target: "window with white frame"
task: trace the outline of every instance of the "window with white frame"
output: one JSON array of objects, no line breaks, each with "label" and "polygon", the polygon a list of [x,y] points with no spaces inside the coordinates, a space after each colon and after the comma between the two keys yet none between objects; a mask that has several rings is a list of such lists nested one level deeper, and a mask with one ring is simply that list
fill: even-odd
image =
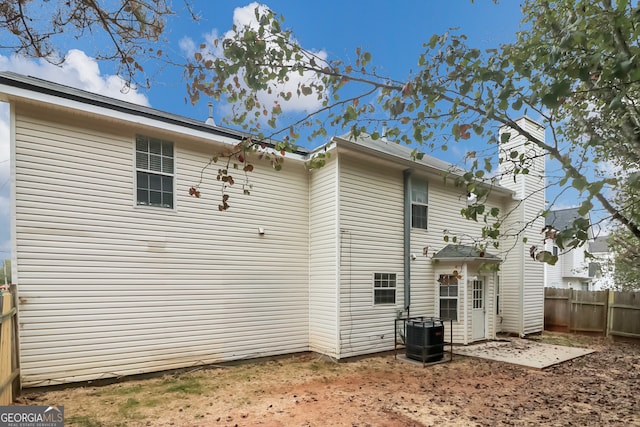
[{"label": "window with white frame", "polygon": [[395,304],[396,298],[396,273],[374,273],[374,305],[387,304]]},{"label": "window with white frame", "polygon": [[136,195],[137,205],[170,208],[174,208],[174,160],[173,143],[171,142],[145,136],[138,135],[136,138]]},{"label": "window with white frame", "polygon": [[411,222],[413,228],[427,229],[428,221],[428,184],[426,180],[416,179],[411,179],[411,200],[412,204],[411,209],[412,209]]},{"label": "window with white frame", "polygon": [[439,276],[438,284],[439,282],[439,296],[440,318],[447,320],[451,320],[458,321],[458,314],[457,310],[458,306],[458,275],[453,275],[443,274]]}]

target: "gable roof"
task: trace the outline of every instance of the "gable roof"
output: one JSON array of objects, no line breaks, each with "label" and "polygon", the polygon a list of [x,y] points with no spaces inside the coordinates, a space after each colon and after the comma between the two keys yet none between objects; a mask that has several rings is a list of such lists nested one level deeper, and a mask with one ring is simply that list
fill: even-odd
[{"label": "gable roof", "polygon": [[[231,129],[207,124],[203,121],[193,119],[133,103],[94,93],[31,76],[27,76],[11,72],[0,72],[0,85],[5,85],[10,87],[29,91],[35,93],[52,96],[93,106],[100,107],[138,117],[151,119],[173,125],[239,141],[251,135]],[[303,148],[297,148],[293,153],[305,156],[310,152]],[[0,93],[0,99],[4,99]],[[266,145],[270,145],[267,141]]]},{"label": "gable roof", "polygon": [[604,236],[599,236],[594,239],[594,241],[589,243],[589,253],[604,253],[609,252],[608,235]]},{"label": "gable roof", "polygon": [[[62,99],[77,103],[74,108],[81,108],[77,105],[87,105],[105,109],[101,114],[107,114],[106,111],[121,113],[119,117],[124,117],[137,123],[143,119],[149,119],[157,126],[158,122],[183,132],[187,129],[194,130],[206,139],[222,138],[233,144],[251,135],[243,132],[210,124],[197,120],[79,89],[38,78],[10,72],[0,72],[0,100],[9,100],[14,97],[58,104]],[[293,153],[301,160],[306,161],[315,153],[329,150],[332,144],[344,146],[370,153],[379,158],[387,159],[410,168],[417,167],[441,174],[450,174],[454,176],[461,176],[468,171],[457,166],[432,156],[425,154],[422,159],[417,159],[412,156],[413,148],[389,140],[374,140],[366,135],[355,140],[343,135],[343,137],[333,137],[330,142],[322,145],[312,152],[302,147],[296,147]],[[513,191],[499,185],[498,180],[486,179],[482,183],[503,196],[515,195]],[[273,148],[275,143],[265,142],[266,146]]]},{"label": "gable roof", "polygon": [[566,230],[572,227],[574,220],[583,216],[579,214],[579,208],[570,208],[558,210],[553,210],[548,212],[545,221],[545,225],[553,227],[556,230],[561,231]]},{"label": "gable roof", "polygon": [[[367,135],[362,135],[357,138],[351,138],[348,134],[338,137],[333,137],[332,142],[338,146],[346,147],[354,150],[371,154],[379,158],[385,158],[396,163],[404,164],[408,168],[423,168],[429,171],[444,175],[450,174],[453,177],[459,177],[468,171],[453,164],[424,153],[421,159],[414,158],[414,148],[404,144],[384,139],[380,139],[374,140]],[[500,185],[498,179],[484,179],[482,184],[503,195],[515,195],[514,191]]]},{"label": "gable roof", "polygon": [[382,138],[375,140],[368,135],[362,135],[357,138],[351,138],[348,134],[338,137],[332,138],[343,144],[351,144],[363,148],[369,148],[381,153],[385,154],[398,159],[409,160],[413,163],[441,171],[457,174],[461,174],[467,171],[453,164],[426,154],[420,159],[414,158],[413,153],[413,148],[404,144]]},{"label": "gable roof", "polygon": [[433,256],[433,259],[442,260],[453,260],[457,261],[462,260],[476,260],[497,261],[501,261],[501,259],[495,255],[486,252],[483,254],[478,250],[472,246],[456,244],[448,244]]}]

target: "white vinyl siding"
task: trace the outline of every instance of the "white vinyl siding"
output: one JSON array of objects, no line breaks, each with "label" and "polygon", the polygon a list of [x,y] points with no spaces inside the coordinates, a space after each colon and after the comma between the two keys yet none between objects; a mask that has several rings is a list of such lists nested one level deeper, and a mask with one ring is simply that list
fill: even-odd
[{"label": "white vinyl siding", "polygon": [[[340,259],[340,358],[394,349],[394,320],[403,303],[403,215],[403,178],[401,169],[388,168],[383,165],[373,165],[364,158],[357,158],[346,153],[339,153],[340,169],[340,226],[341,236]],[[372,279],[375,272],[397,272],[395,304],[375,305],[372,296]]]},{"label": "white vinyl siding", "polygon": [[[416,255],[416,259],[411,261],[411,316],[439,316],[439,285],[438,281],[440,274],[451,274],[455,270],[462,274],[461,261],[434,262],[432,256],[448,244],[443,239],[443,230],[448,230],[451,236],[460,236],[462,244],[472,245],[471,236],[480,236],[482,223],[465,219],[460,213],[461,209],[467,206],[467,196],[462,189],[455,187],[452,182],[445,183],[440,175],[423,175],[416,173],[418,179],[423,178],[429,182],[429,230],[411,228],[411,253]],[[458,320],[453,322],[453,340],[457,343],[469,342],[471,330],[470,316],[466,316],[468,324],[465,329],[464,303],[471,307],[470,298],[465,301],[467,277],[463,277],[459,282],[458,297]],[[496,195],[490,197],[486,210],[497,207],[503,209],[504,200]],[[488,281],[486,289],[487,303],[493,298],[493,281]],[[495,325],[495,317],[490,315],[487,333],[493,333]],[[476,275],[477,263],[470,263],[469,268],[469,276]],[[490,254],[499,255],[498,251],[487,250]],[[449,340],[449,330],[445,338]],[[427,255],[423,255],[426,249]]]},{"label": "white vinyl siding", "polygon": [[[523,318],[523,334],[529,334],[538,333],[544,331],[544,264],[525,256],[525,283],[522,308]],[[544,205],[544,191],[529,198],[524,208],[529,215],[526,218],[527,221],[532,221],[537,212],[534,207]],[[528,227],[527,234],[530,240],[540,244],[541,237],[537,234],[544,226],[544,219],[538,218]]]},{"label": "white vinyl siding", "polygon": [[[404,304],[403,259],[403,184],[402,169],[392,164],[378,163],[372,164],[367,157],[356,158],[340,154],[340,189],[341,269],[341,358],[392,349],[393,326],[393,320]],[[441,177],[416,175],[416,179],[429,183],[429,229],[411,228],[411,253],[416,255],[416,259],[411,261],[411,316],[439,316],[439,274],[451,274],[458,266],[454,263],[433,264],[432,255],[445,246],[442,230],[447,229],[454,235],[478,236],[483,224],[465,219],[460,215],[460,209],[466,205],[466,196],[451,184],[444,184]],[[397,270],[396,303],[387,310],[384,305],[368,307],[372,273]],[[466,286],[469,275],[475,275],[480,263],[470,265],[470,273],[459,282],[458,320],[453,322],[453,340],[457,343],[466,343],[471,341],[471,315],[463,316],[464,307],[471,311],[472,301]],[[493,279],[485,282],[487,311],[493,310]],[[495,335],[495,316],[488,314],[487,336]],[[492,197],[487,207],[503,207],[499,198]]]},{"label": "white vinyl siding", "polygon": [[[541,332],[544,327],[544,264],[529,258],[529,246],[534,245],[543,246],[541,231],[544,225],[544,218],[536,218],[541,212],[545,204],[544,156],[538,155],[531,166],[529,175],[518,175],[515,180],[508,172],[508,162],[503,162],[500,166],[503,177],[500,184],[517,192],[515,197],[522,200],[514,200],[509,208],[514,210],[514,215],[505,222],[502,232],[517,236],[517,240],[505,239],[502,244],[502,248],[508,248],[508,252],[504,252],[505,261],[501,275],[502,310],[503,318],[501,329],[504,332],[527,334]],[[512,150],[534,150],[532,144],[523,149],[524,137],[511,132],[511,139],[503,145],[502,150],[507,154]],[[544,140],[544,129],[525,117],[518,122],[525,129],[538,138]],[[525,236],[528,240],[526,246],[521,242]]]},{"label": "white vinyl siding", "polygon": [[[302,164],[290,161],[281,172],[275,172],[268,163],[257,161],[251,179],[255,186],[250,196],[242,196],[242,188],[231,188],[230,211],[218,212],[220,189],[212,170],[205,173],[201,199],[188,196],[188,188],[200,179],[200,172],[214,148],[196,140],[174,143],[177,175],[176,210],[138,209],[133,205],[135,172],[132,145],[139,130],[98,121],[70,113],[56,114],[41,107],[36,111],[17,106],[16,127],[16,225],[19,273],[21,366],[22,384],[27,387],[142,373],[233,360],[289,353],[308,350],[309,289],[308,202],[307,173]],[[258,226],[265,227],[265,236],[258,235]],[[145,134],[153,135],[154,129],[145,129]]]},{"label": "white vinyl siding", "polygon": [[[504,259],[501,268],[501,291],[502,321],[500,325],[500,331],[503,332],[520,334],[522,329],[522,313],[523,273],[525,258],[525,251],[528,258],[528,247],[525,246],[520,239],[513,238],[503,241],[502,246],[506,250],[500,254]],[[504,229],[512,232],[519,229],[521,222],[516,218],[512,218],[504,222]],[[514,201],[509,207],[517,212],[518,201]]]},{"label": "white vinyl siding", "polygon": [[[202,167],[221,146],[213,143],[208,129],[197,129],[94,106],[71,109],[75,101],[61,99],[59,104],[14,102],[16,156],[15,269],[19,274],[21,365],[22,382],[25,387],[104,378],[310,350],[342,358],[394,349],[394,319],[404,311],[404,218],[403,169],[412,168],[412,180],[429,182],[422,201],[428,224],[410,230],[411,316],[438,316],[440,296],[439,275],[460,271],[456,320],[453,324],[453,342],[469,343],[472,336],[473,281],[476,276],[485,283],[486,337],[495,336],[495,282],[492,275],[480,276],[481,261],[436,261],[431,257],[445,246],[442,232],[460,237],[462,244],[472,244],[483,224],[463,219],[459,210],[467,204],[467,196],[440,175],[419,165],[367,153],[367,149],[339,143],[326,167],[309,172],[297,156],[288,157],[283,170],[276,173],[269,163],[254,158],[255,171],[248,175],[253,187],[250,197],[242,194],[240,171],[235,186],[228,189],[230,210],[219,213],[220,191],[215,165],[201,176]],[[509,332],[534,332],[542,328],[542,265],[526,258],[523,242],[505,241],[500,300],[504,317],[502,329]],[[138,207],[138,172],[167,174],[172,180],[172,209]],[[172,172],[138,166],[135,146],[137,134],[172,142]],[[522,215],[505,222],[504,232],[519,231],[544,202],[543,190],[524,203],[505,201],[495,192],[487,208],[498,206],[504,212],[516,207]],[[395,303],[375,304],[375,273],[395,275]],[[536,222],[526,233],[532,245],[542,227]],[[203,179],[200,199],[189,196],[188,190]],[[528,181],[513,190],[540,189]]]},{"label": "white vinyl siding", "polygon": [[311,171],[309,188],[310,210],[310,273],[309,296],[309,342],[311,350],[337,358],[339,354],[338,343],[338,257],[338,210],[337,181],[338,162],[334,157],[322,168]]}]

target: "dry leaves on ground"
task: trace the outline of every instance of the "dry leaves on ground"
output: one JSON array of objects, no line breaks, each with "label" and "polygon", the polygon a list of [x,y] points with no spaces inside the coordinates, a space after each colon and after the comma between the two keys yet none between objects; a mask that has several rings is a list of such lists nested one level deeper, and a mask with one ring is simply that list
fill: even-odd
[{"label": "dry leaves on ground", "polygon": [[[452,362],[427,366],[399,361],[389,354],[338,363],[310,354],[220,368],[206,369],[143,380],[131,380],[105,386],[83,386],[50,391],[27,390],[19,399],[18,404],[64,404],[67,425],[91,427],[106,426],[406,426],[477,425],[640,425],[640,343],[612,343],[602,339],[578,338],[580,344],[594,347],[598,352],[543,370],[536,370],[503,363],[457,356]],[[541,339],[555,342],[577,341],[564,334],[545,334]]]}]

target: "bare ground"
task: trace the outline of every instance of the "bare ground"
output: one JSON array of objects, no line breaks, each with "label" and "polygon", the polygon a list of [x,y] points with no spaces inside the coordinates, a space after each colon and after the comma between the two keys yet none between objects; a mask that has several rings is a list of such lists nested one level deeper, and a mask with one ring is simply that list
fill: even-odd
[{"label": "bare ground", "polygon": [[55,390],[27,390],[18,400],[17,404],[64,405],[66,425],[85,426],[362,426],[530,425],[573,426],[640,425],[640,343],[615,343],[602,339],[545,333],[539,340],[556,344],[589,346],[598,352],[543,370],[530,369],[498,362],[455,356],[453,362],[426,366],[395,360],[392,354],[339,363],[335,363],[311,354],[262,362],[169,375],[147,380],[132,380],[100,387],[86,386]]}]

